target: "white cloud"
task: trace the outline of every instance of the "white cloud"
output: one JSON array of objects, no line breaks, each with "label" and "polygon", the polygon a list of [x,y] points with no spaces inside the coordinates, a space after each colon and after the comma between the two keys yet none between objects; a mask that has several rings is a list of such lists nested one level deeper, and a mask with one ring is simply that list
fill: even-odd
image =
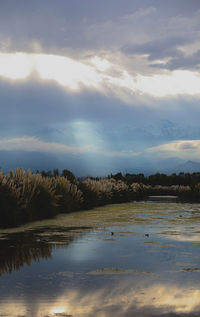
[{"label": "white cloud", "polygon": [[101,71],[105,71],[109,69],[112,65],[108,60],[100,58],[101,57],[96,56],[92,58],[91,61],[95,66],[97,70]]},{"label": "white cloud", "polygon": [[165,72],[167,73],[152,75],[154,76],[144,76],[138,75],[136,78],[136,87],[140,93],[148,94],[155,97],[161,97],[181,95],[187,95],[191,96],[196,95],[200,95],[200,73],[196,72],[180,70],[179,71]]},{"label": "white cloud", "polygon": [[145,75],[138,73],[132,75],[125,69],[121,65],[113,64],[109,61],[96,56],[83,62],[74,60],[74,59],[62,56],[42,54],[10,53],[8,54],[0,53],[0,76],[14,80],[26,79],[35,70],[41,79],[46,80],[53,80],[58,84],[66,88],[74,91],[78,91],[84,87],[91,89],[95,89],[105,94],[110,93],[114,94],[123,99],[133,94],[136,96],[145,95],[155,97],[173,97],[181,95],[196,96],[200,97],[200,72],[195,72],[182,70],[176,71],[163,71],[159,74]]},{"label": "white cloud", "polygon": [[199,160],[200,154],[200,140],[179,140],[153,147],[149,148],[148,151],[156,154],[161,157],[178,157],[187,159],[198,158]]},{"label": "white cloud", "polygon": [[99,148],[93,144],[85,145],[76,145],[70,146],[63,144],[52,142],[47,142],[43,141],[38,138],[33,136],[34,137],[29,137],[7,138],[0,138],[0,150],[19,150],[29,152],[43,152],[54,153],[59,154],[57,153],[73,154],[94,153],[98,154],[102,156],[113,157],[129,157],[136,156],[140,154],[139,152],[130,152],[132,151],[127,152],[123,151],[114,152],[105,151]]},{"label": "white cloud", "polygon": [[51,142],[45,142],[35,137],[20,137],[18,138],[1,138],[0,141],[0,150],[19,150],[31,152],[42,152],[57,153],[76,154],[88,152],[93,152],[97,150],[92,146],[90,145],[80,146],[68,146],[68,145]]},{"label": "white cloud", "polygon": [[[111,313],[117,317],[124,315],[129,316],[148,316],[156,311],[157,315],[163,315],[163,311],[165,315],[195,315],[199,310],[199,303],[200,289],[195,285],[185,285],[165,284],[164,283],[156,284],[152,282],[144,286],[144,281],[140,282],[141,285],[134,281],[134,287],[130,287],[134,279],[129,277],[115,287],[102,287],[95,291],[87,290],[83,291],[77,290],[64,291],[62,296],[61,296],[54,302],[51,305],[50,311],[61,309],[70,315],[73,314],[80,317],[85,316],[107,316]],[[40,313],[47,313],[45,306],[40,305]],[[102,308],[102,303],[104,304]]]},{"label": "white cloud", "polygon": [[[48,305],[43,301],[39,301],[39,304],[34,307],[35,316],[54,314],[59,315],[73,315],[81,317],[86,316],[106,316],[115,315],[116,317],[123,316],[147,316],[155,314],[160,316],[164,315],[169,316],[198,316],[199,308],[199,300],[200,292],[199,285],[190,283],[178,285],[170,283],[170,278],[168,283],[155,283],[146,277],[145,278],[138,278],[128,277],[127,279],[123,278],[115,280],[115,284],[110,282],[110,286],[100,287],[95,291],[90,288],[84,289],[64,289],[62,294],[56,299],[52,298]],[[26,301],[18,303],[17,298],[9,298],[6,303],[2,303],[0,309],[0,313],[6,313],[9,315],[14,315],[16,311],[25,316],[27,310],[31,311],[30,303]],[[64,274],[67,272],[60,272],[60,274]],[[14,301],[15,305],[11,305]],[[136,281],[139,279],[139,283]]]},{"label": "white cloud", "polygon": [[46,79],[55,80],[59,84],[67,87],[70,89],[75,90],[79,89],[80,85],[85,85],[83,86],[97,88],[100,86],[102,79],[100,75],[96,71],[95,67],[79,62],[67,57],[52,55],[36,54],[32,55],[35,63],[35,67],[37,71],[42,79]]},{"label": "white cloud", "polygon": [[11,53],[13,54],[0,53],[0,76],[15,80],[19,79],[23,79],[29,76],[32,70],[33,65],[29,55],[25,53]]},{"label": "white cloud", "polygon": [[[103,301],[105,303],[104,310],[106,311],[112,304],[112,307],[118,306],[118,312],[115,312],[117,316],[122,316],[126,311],[128,316],[128,312],[133,312],[137,309],[143,309],[148,307],[150,311],[153,308],[159,311],[164,312],[188,314],[198,311],[199,307],[199,300],[200,290],[194,287],[193,289],[188,286],[182,287],[178,287],[175,285],[171,285],[159,284],[146,286],[145,289],[140,288],[138,291],[138,285],[136,284],[135,288],[131,288],[128,284],[127,288],[123,287],[123,294],[121,287],[118,287],[117,291],[108,293],[104,290],[99,290],[98,292],[91,294],[84,294],[76,292],[72,292],[69,297],[63,296],[63,300],[67,305],[69,313],[75,313],[80,316],[82,316],[82,310],[86,310],[87,315],[92,316],[97,309],[103,309],[100,306]],[[80,304],[80,297],[81,299],[81,304],[77,305],[78,301]],[[146,314],[144,309],[144,315]]]},{"label": "white cloud", "polygon": [[129,157],[133,157],[137,156],[141,154],[141,152],[134,152],[128,151],[130,152],[126,151],[128,152],[123,151],[119,152],[121,151],[116,152],[112,151],[114,152],[104,151],[106,152],[100,152],[104,155],[110,157],[120,157],[118,158],[122,157],[121,158]]}]

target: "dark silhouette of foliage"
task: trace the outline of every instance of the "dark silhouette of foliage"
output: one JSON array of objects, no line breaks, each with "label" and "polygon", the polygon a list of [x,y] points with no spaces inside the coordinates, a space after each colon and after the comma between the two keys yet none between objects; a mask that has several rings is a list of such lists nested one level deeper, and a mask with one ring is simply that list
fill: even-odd
[{"label": "dark silhouette of foliage", "polygon": [[58,177],[59,175],[59,169],[57,167],[55,170],[54,168],[53,175],[54,177]]},{"label": "dark silhouette of foliage", "polygon": [[66,169],[65,168],[62,172],[62,176],[68,179],[70,182],[75,183],[76,181],[76,179],[73,173],[70,171]]}]

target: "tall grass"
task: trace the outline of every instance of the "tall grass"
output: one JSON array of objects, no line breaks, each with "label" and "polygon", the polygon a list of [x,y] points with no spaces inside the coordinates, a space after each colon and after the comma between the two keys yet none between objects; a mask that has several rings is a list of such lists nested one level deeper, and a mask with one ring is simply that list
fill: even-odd
[{"label": "tall grass", "polygon": [[57,196],[58,208],[59,212],[63,213],[72,211],[79,210],[83,201],[82,193],[81,191],[76,184],[72,183],[65,177],[61,176],[62,177],[57,177],[52,179],[53,182],[55,187],[55,193]]},{"label": "tall grass", "polygon": [[43,177],[39,174],[33,174],[29,169],[26,173],[23,169],[16,169],[14,173],[12,169],[9,175],[4,175],[2,171],[0,174],[0,226],[14,226],[29,221],[40,219],[53,217],[60,212],[65,212],[77,210],[80,206],[81,200],[81,193],[74,184],[72,185],[65,177],[52,177],[54,178]]},{"label": "tall grass", "polygon": [[144,199],[147,191],[144,191],[145,185],[137,184],[133,184],[130,186],[121,180],[116,180],[113,178],[104,178],[99,180],[88,179],[79,184],[80,189],[83,191],[84,203],[83,203],[85,208],[90,208],[93,206],[104,205],[110,203],[120,203],[129,201],[134,200]]},{"label": "tall grass", "polygon": [[[180,185],[164,186],[157,185],[155,186],[147,185],[140,183],[135,183],[129,184],[122,180],[117,180],[113,178],[91,179],[90,178],[83,181],[79,181],[71,177],[68,172],[67,175],[59,176],[58,173],[49,177],[42,174],[33,174],[29,169],[27,172],[22,169],[16,169],[15,171],[11,170],[9,176],[0,171],[0,227],[4,227],[15,226],[25,222],[46,218],[53,217],[59,213],[63,213],[90,208],[111,203],[118,203],[145,199],[148,195],[177,195],[181,200],[200,201],[200,183],[193,186],[178,186]],[[69,174],[70,179],[66,178]]]}]

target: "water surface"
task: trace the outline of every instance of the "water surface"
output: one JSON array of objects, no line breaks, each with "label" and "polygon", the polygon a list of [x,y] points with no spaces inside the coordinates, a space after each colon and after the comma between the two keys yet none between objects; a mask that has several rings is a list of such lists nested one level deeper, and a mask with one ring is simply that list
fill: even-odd
[{"label": "water surface", "polygon": [[111,205],[88,211],[59,216],[55,219],[38,222],[14,229],[0,230],[0,316],[20,317],[24,316],[43,317],[55,316],[92,317],[115,317],[154,316],[172,317],[179,316],[200,316],[200,205],[196,204],[161,203],[156,202],[150,203],[145,202]]}]

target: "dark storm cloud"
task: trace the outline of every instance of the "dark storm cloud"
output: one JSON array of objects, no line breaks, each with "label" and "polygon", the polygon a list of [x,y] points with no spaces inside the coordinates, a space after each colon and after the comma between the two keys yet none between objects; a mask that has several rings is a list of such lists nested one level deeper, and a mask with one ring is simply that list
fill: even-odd
[{"label": "dark storm cloud", "polygon": [[[167,18],[164,16],[157,16],[158,20],[152,22],[152,35],[149,31],[145,33],[150,37],[141,43],[128,43],[121,48],[122,52],[126,54],[131,54],[131,58],[135,54],[146,54],[148,59],[151,63],[151,67],[164,68],[171,70],[178,69],[194,69],[194,67],[199,67],[199,54],[200,28],[200,10],[193,12],[188,16],[185,11],[185,15],[171,15]],[[153,64],[152,61],[163,59],[170,59],[162,64]]]},{"label": "dark storm cloud", "polygon": [[127,1],[125,6],[123,1],[119,0],[104,1],[98,1],[88,0],[84,1],[76,0],[70,1],[60,0],[59,3],[53,0],[43,1],[37,0],[33,1],[17,0],[1,0],[0,21],[0,37],[2,42],[2,46],[5,50],[9,49],[26,50],[30,50],[34,49],[31,45],[32,41],[38,41],[44,49],[51,48],[56,50],[68,47],[79,48],[91,45],[95,47],[95,43],[91,44],[91,42],[87,37],[87,30],[89,26],[98,23],[102,23],[107,20],[112,19],[116,16],[126,14],[135,9],[140,1],[133,2],[131,1]]},{"label": "dark storm cloud", "polygon": [[[125,1],[121,0],[100,1],[88,0],[83,1],[77,0],[60,0],[59,3],[53,0],[43,1],[37,0],[33,1],[17,0],[2,0],[0,6],[0,46],[2,52],[24,51],[33,52],[45,52],[49,54],[65,55],[82,58],[86,56],[92,56],[106,50],[108,56],[112,59],[113,54],[121,51],[125,57],[118,61],[123,65],[124,59],[128,57],[130,66],[133,58],[131,54],[147,54],[152,70],[165,68],[170,70],[179,69],[193,69],[199,66],[199,52],[196,51],[186,55],[180,48],[191,44],[200,40],[200,1],[193,0],[189,1],[185,0],[168,1],[150,0]],[[152,64],[155,59],[171,58],[166,64]],[[129,70],[134,72],[134,66]]]},{"label": "dark storm cloud", "polygon": [[[188,100],[162,100],[162,108],[157,100],[152,98],[152,104],[154,104],[154,108],[146,106],[145,102],[138,104],[134,98],[131,106],[126,104],[114,97],[107,97],[101,94],[88,91],[80,93],[70,93],[56,85],[52,83],[42,83],[38,80],[32,80],[22,83],[15,84],[1,80],[0,85],[1,110],[0,123],[0,130],[1,136],[7,137],[32,135],[46,139],[49,136],[63,141],[66,137],[66,143],[72,138],[71,125],[74,122],[92,122],[96,127],[97,131],[109,145],[113,149],[119,150],[121,146],[125,148],[137,143],[143,145],[153,141],[166,140],[173,140],[179,138],[183,138],[190,133],[190,137],[194,137],[194,133],[199,134],[195,129],[198,124],[198,119],[200,110],[194,99],[188,98]],[[66,127],[68,137],[63,135],[62,128]],[[188,130],[188,125],[194,125],[192,131]],[[181,129],[177,126],[181,125],[184,123]],[[175,121],[177,124],[170,124]]]},{"label": "dark storm cloud", "polygon": [[[53,0],[43,1],[37,0],[33,1],[19,0],[1,0],[0,9],[0,39],[1,49],[5,51],[22,50],[31,51],[40,49],[45,51],[51,48],[51,52],[57,52],[63,49],[63,53],[69,53],[71,49],[95,49],[97,46],[101,49],[106,49],[112,47],[112,37],[107,41],[100,40],[103,36],[108,37],[109,33],[113,36],[113,31],[119,30],[118,37],[119,47],[123,38],[127,39],[127,44],[131,43],[131,35],[135,36],[138,31],[142,33],[146,32],[150,35],[152,32],[159,35],[160,31],[166,23],[166,18],[178,15],[188,16],[194,14],[200,7],[199,1],[191,0],[192,1],[180,0],[173,1],[145,0],[139,0],[135,1],[129,0],[125,2],[122,0],[104,0],[100,1],[88,0],[83,1],[77,0],[61,0],[58,2]],[[137,18],[137,13],[147,10],[149,8],[154,8],[157,12],[148,24],[148,17]],[[133,20],[128,22],[122,18],[133,14]],[[125,35],[130,33],[130,39]]]},{"label": "dark storm cloud", "polygon": [[[135,102],[132,106],[128,105],[117,99],[86,91],[74,94],[67,91],[52,83],[41,83],[39,79],[31,79],[26,82],[16,84],[1,80],[0,85],[1,112],[0,121],[0,138],[6,138],[35,137],[46,142],[54,142],[74,146],[79,146],[90,144],[98,147],[97,153],[70,155],[60,153],[49,155],[44,153],[32,155],[24,152],[18,152],[1,151],[0,165],[5,169],[20,166],[42,169],[52,169],[57,166],[61,169],[69,168],[78,175],[104,175],[109,173],[138,167],[137,172],[148,167],[147,160],[153,160],[150,153],[144,154],[133,157],[118,157],[116,154],[124,151],[141,152],[147,148],[178,139],[198,139],[200,132],[198,127],[200,110],[195,101],[191,99],[185,100],[164,100],[161,108],[155,101],[154,108],[148,107],[144,104]],[[85,141],[83,137],[85,126],[87,134]],[[76,131],[78,121],[82,129]],[[113,151],[116,155],[110,156]]]},{"label": "dark storm cloud", "polygon": [[138,124],[147,121],[146,115],[152,113],[152,110],[145,107],[130,107],[119,100],[111,97],[107,97],[101,94],[88,91],[80,93],[70,93],[63,89],[53,83],[41,83],[41,81],[36,79],[34,80],[31,79],[26,82],[20,83],[13,83],[1,80],[0,85],[1,114],[0,119],[0,131],[1,137],[28,135],[44,136],[56,134],[58,139],[63,139],[62,135],[59,135],[60,128],[55,132],[56,127],[69,125],[68,131],[68,135],[71,136],[70,127],[71,122],[78,121],[98,123],[101,126],[107,126],[106,130],[111,131],[121,125],[128,124]]},{"label": "dark storm cloud", "polygon": [[179,36],[174,36],[156,39],[147,42],[143,44],[126,45],[126,46],[122,48],[122,51],[129,54],[149,54],[148,58],[149,60],[153,60],[160,59],[173,56],[173,58],[178,58],[183,56],[182,52],[178,49],[178,46],[190,43],[195,39],[190,37],[190,38],[181,35]]},{"label": "dark storm cloud", "polygon": [[164,65],[152,64],[151,65],[151,66],[161,68],[166,68],[170,70],[181,69],[190,69],[195,70],[200,69],[200,50],[199,50],[193,54],[186,56],[183,54],[179,52],[179,54],[177,57],[176,53],[173,58]]}]

